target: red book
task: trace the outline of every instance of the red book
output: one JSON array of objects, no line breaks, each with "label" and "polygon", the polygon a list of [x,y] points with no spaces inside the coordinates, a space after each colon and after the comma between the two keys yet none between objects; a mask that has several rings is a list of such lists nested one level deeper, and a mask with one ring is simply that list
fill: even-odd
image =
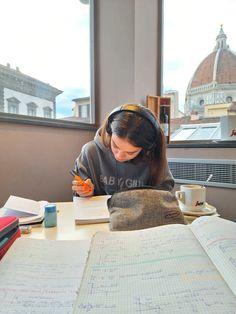
[{"label": "red book", "polygon": [[6,216],[4,217],[0,217],[0,259],[1,259],[16,239],[21,236],[21,233],[19,227],[19,221],[17,217],[13,216]]}]

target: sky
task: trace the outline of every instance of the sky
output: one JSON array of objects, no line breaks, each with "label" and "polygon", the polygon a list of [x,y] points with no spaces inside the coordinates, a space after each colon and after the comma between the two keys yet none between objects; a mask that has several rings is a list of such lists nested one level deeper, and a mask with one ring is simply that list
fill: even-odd
[{"label": "sky", "polygon": [[1,40],[0,59],[0,64],[5,65],[10,64],[11,68],[19,67],[21,72],[34,78],[49,84],[54,87],[65,92],[57,97],[57,117],[72,115],[72,103],[71,99],[89,96],[90,90],[90,49],[89,26],[89,6],[83,4],[78,0],[0,0],[1,15],[0,24],[0,36]]},{"label": "sky", "polygon": [[183,110],[186,89],[190,80],[198,66],[213,50],[216,44],[216,38],[219,33],[221,24],[223,26],[223,30],[227,37],[227,43],[232,51],[236,52],[236,37],[235,33],[236,27],[236,20],[235,16],[236,8],[236,0],[164,0],[164,51],[163,68],[164,66],[163,76],[164,80],[163,85],[163,90],[179,90],[179,108]]},{"label": "sky", "polygon": [[[19,67],[21,72],[49,84],[54,87],[64,91],[57,99],[57,117],[72,116],[73,98],[90,96],[90,49],[89,26],[89,6],[83,4],[78,0],[0,0],[1,15],[0,26],[1,47],[0,52],[0,64],[6,65],[8,63],[14,68]],[[188,83],[197,67],[204,58],[212,52],[216,43],[215,39],[219,32],[221,23],[227,38],[227,42],[231,50],[236,51],[236,21],[235,17],[236,7],[236,0],[164,0],[164,55],[163,59],[164,65],[164,90],[179,90],[180,109],[183,109],[185,94]]]}]

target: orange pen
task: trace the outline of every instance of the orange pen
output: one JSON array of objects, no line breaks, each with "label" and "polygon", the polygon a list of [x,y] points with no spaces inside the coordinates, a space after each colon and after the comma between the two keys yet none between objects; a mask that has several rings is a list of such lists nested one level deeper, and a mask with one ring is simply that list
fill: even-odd
[{"label": "orange pen", "polygon": [[76,173],[73,169],[72,171],[71,169],[70,174],[75,177],[73,178],[80,183],[84,188],[85,191],[91,192],[92,190],[90,186],[77,174]]}]

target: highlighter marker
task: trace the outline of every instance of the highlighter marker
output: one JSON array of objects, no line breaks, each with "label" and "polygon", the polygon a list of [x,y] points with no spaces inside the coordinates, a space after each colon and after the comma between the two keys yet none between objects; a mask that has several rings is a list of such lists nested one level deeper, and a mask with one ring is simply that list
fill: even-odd
[{"label": "highlighter marker", "polygon": [[90,186],[77,174],[76,173],[75,171],[71,170],[70,173],[74,178],[76,180],[83,186],[86,191],[91,192],[92,190]]}]

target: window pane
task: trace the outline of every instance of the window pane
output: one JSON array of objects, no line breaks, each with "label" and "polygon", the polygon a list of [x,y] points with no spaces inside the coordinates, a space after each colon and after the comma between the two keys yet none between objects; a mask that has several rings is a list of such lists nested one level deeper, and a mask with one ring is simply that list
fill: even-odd
[{"label": "window pane", "polygon": [[199,128],[187,139],[192,140],[196,139],[203,140],[211,138],[212,135],[216,129],[216,127],[201,127]]},{"label": "window pane", "polygon": [[[211,126],[213,128],[215,123],[221,123],[221,117],[226,116],[232,126],[231,116],[236,114],[236,54],[235,19],[236,1],[228,0],[221,0],[217,1],[209,0],[164,0],[164,31],[163,76],[163,96],[170,96],[172,100],[171,121],[173,126],[171,132],[175,131],[183,125],[199,124]],[[221,129],[216,133],[212,133],[213,129],[200,127],[198,131],[192,135],[189,139],[196,140],[214,138],[221,135]],[[236,139],[236,135],[235,138],[228,138],[230,141]]]},{"label": "window pane", "polygon": [[176,136],[174,133],[172,137],[171,135],[171,140],[177,141],[180,140],[185,140],[189,138],[193,133],[196,129],[197,128],[183,128],[177,131],[176,132]]},{"label": "window pane", "polygon": [[[0,112],[34,116],[45,118],[64,119],[74,121],[84,121],[84,117],[80,118],[78,110],[74,110],[75,100],[87,98],[91,107],[90,74],[90,8],[89,1],[71,0],[2,0],[0,6],[1,11],[0,28],[1,45],[0,54]],[[91,117],[87,117],[86,122],[93,122]],[[92,112],[90,107],[87,112]]]},{"label": "window pane", "polygon": [[217,139],[221,139],[221,130],[219,126],[218,129],[217,127],[215,131],[212,135],[212,138]]}]

